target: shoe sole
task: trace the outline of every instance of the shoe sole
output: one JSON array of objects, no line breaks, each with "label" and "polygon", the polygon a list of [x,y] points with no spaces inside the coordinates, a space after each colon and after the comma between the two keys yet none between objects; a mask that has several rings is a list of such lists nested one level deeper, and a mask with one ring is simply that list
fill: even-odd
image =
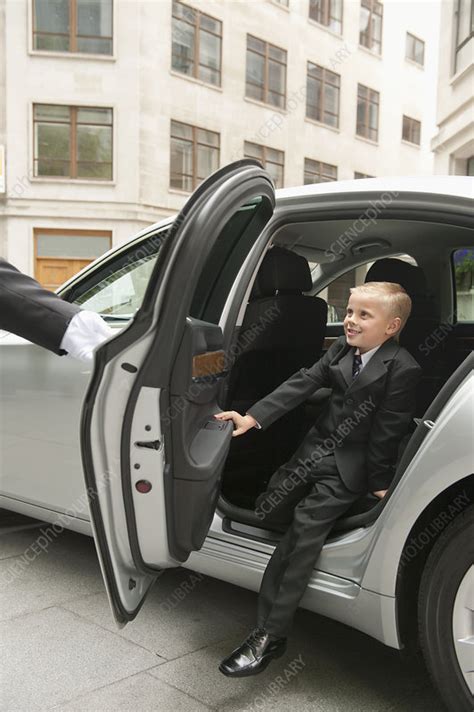
[{"label": "shoe sole", "polygon": [[219,664],[219,671],[226,676],[231,677],[245,677],[255,675],[260,673],[264,671],[272,660],[279,658],[286,652],[286,647],[279,652],[271,655],[264,659],[258,669],[256,669],[245,671],[238,671],[234,672],[225,670]]}]

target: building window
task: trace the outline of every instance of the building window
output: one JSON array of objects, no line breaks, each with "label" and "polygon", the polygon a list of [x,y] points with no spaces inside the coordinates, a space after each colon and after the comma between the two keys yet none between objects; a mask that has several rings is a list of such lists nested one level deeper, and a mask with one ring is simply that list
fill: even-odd
[{"label": "building window", "polygon": [[357,135],[374,141],[378,140],[379,97],[379,92],[378,92],[358,83],[357,114],[357,118],[356,131]]},{"label": "building window", "polygon": [[112,0],[33,0],[33,49],[42,51],[67,52],[106,55],[112,55],[112,26],[113,4]]},{"label": "building window", "polygon": [[221,86],[221,57],[222,35],[222,22],[182,3],[174,1],[172,12],[172,69],[183,74],[197,78],[204,82],[214,85]]},{"label": "building window", "polygon": [[219,133],[171,120],[170,160],[170,187],[189,192],[193,191],[201,181],[218,169],[220,152],[220,137]]},{"label": "building window", "polygon": [[343,7],[342,0],[310,0],[309,9],[309,17],[316,22],[327,27],[338,34],[342,34],[342,19]]},{"label": "building window", "polygon": [[308,62],[307,67],[307,91],[306,114],[307,117],[334,127],[339,127],[340,76],[320,66]]},{"label": "building window", "polygon": [[474,156],[472,156],[466,160],[466,175],[469,176],[474,176]]},{"label": "building window", "polygon": [[374,178],[375,176],[359,172],[354,172],[354,179],[359,179]]},{"label": "building window", "polygon": [[244,157],[258,160],[269,173],[277,189],[283,187],[284,181],[284,152],[246,141],[244,143]]},{"label": "building window", "polygon": [[34,228],[35,279],[46,288],[54,290],[98,257],[110,249],[112,236],[110,231],[71,230],[40,228]]},{"label": "building window", "polygon": [[34,106],[34,176],[39,177],[57,177],[75,179],[112,180],[112,141],[113,113],[111,108],[78,107],[38,104]]},{"label": "building window", "polygon": [[246,96],[285,109],[286,99],[286,77],[287,51],[247,34]]},{"label": "building window", "polygon": [[456,38],[455,61],[455,66],[454,71],[458,72],[466,66],[472,61],[472,48],[467,46],[474,35],[474,0],[457,0],[457,8],[455,12],[456,16]]},{"label": "building window", "polygon": [[455,281],[456,297],[456,310],[455,310],[457,322],[470,322],[474,321],[474,248],[464,248],[456,250],[452,253],[453,269]]},{"label": "building window", "polygon": [[304,160],[304,185],[311,184],[328,182],[337,180],[337,167],[333,165],[306,158]]},{"label": "building window", "polygon": [[359,44],[381,55],[382,31],[382,27],[383,5],[375,0],[361,0],[360,17],[360,25]]},{"label": "building window", "polygon": [[425,43],[413,35],[407,32],[406,39],[406,58],[420,65],[420,66],[424,66],[424,57]]},{"label": "building window", "polygon": [[402,134],[402,139],[411,143],[418,145],[420,145],[421,122],[412,118],[403,115]]}]

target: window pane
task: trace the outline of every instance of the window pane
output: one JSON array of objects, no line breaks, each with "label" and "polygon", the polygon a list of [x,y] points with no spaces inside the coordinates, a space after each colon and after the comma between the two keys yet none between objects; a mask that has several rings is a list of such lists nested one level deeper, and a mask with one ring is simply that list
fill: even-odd
[{"label": "window pane", "polygon": [[179,20],[173,19],[172,36],[172,68],[180,72],[190,75],[193,74],[195,46],[195,28]]},{"label": "window pane", "polygon": [[34,49],[49,51],[69,51],[70,45],[70,40],[69,35],[41,35],[35,34],[34,39]]},{"label": "window pane", "polygon": [[192,148],[193,144],[190,142],[172,138],[171,143],[170,168],[171,175],[170,178],[170,186],[186,190],[192,190],[193,163]]},{"label": "window pane", "polygon": [[69,126],[54,124],[40,123],[36,125],[36,157],[42,159],[46,158],[61,159],[69,162],[70,156],[70,130]]},{"label": "window pane", "polygon": [[286,64],[286,51],[280,49],[274,46],[270,45],[269,46],[269,58]]},{"label": "window pane", "polygon": [[198,142],[204,143],[206,144],[210,144],[214,146],[219,146],[219,134],[215,132],[208,131],[203,129],[197,129],[196,132],[197,136],[196,137]]},{"label": "window pane", "polygon": [[77,126],[77,155],[78,161],[105,162],[111,162],[112,158],[112,133],[111,128],[106,127],[88,126]]},{"label": "window pane", "polygon": [[265,166],[266,169],[270,175],[275,184],[276,188],[280,188],[283,187],[283,167],[267,162]]},{"label": "window pane", "polygon": [[270,60],[269,63],[269,90],[273,92],[278,92],[282,95],[285,91],[285,83],[286,67]]},{"label": "window pane", "polygon": [[458,36],[457,41],[458,45],[468,38],[472,30],[472,0],[459,0],[458,32]]},{"label": "window pane", "polygon": [[77,31],[78,35],[108,37],[112,37],[112,0],[76,0],[77,10]]},{"label": "window pane", "polygon": [[244,142],[244,148],[245,156],[250,158],[254,158],[260,161],[264,160],[263,159],[263,147],[260,146],[251,142]]},{"label": "window pane", "polygon": [[83,53],[95,54],[110,55],[112,54],[112,39],[91,38],[77,37],[77,51]]},{"label": "window pane", "polygon": [[220,38],[203,31],[200,31],[200,53],[199,60],[201,65],[205,65],[214,69],[220,69]]},{"label": "window pane", "polygon": [[338,90],[330,85],[325,85],[324,90],[325,113],[338,114]]},{"label": "window pane", "polygon": [[110,249],[110,241],[108,237],[91,235],[73,235],[65,233],[61,235],[55,234],[46,234],[42,233],[37,236],[37,257],[59,257],[68,258],[72,257],[89,258],[94,259]]},{"label": "window pane", "polygon": [[378,118],[378,107],[372,103],[370,104],[369,105],[369,126],[373,128],[377,128]]},{"label": "window pane", "polygon": [[70,165],[69,161],[65,161],[46,159],[40,159],[35,163],[36,167],[35,176],[40,177],[44,176],[57,177],[69,177],[70,173]]},{"label": "window pane", "polygon": [[247,49],[252,49],[257,51],[261,53],[265,53],[265,43],[262,41],[252,36],[248,35],[247,36]]},{"label": "window pane", "polygon": [[457,249],[453,255],[456,292],[456,316],[458,321],[474,321],[474,248]]},{"label": "window pane", "polygon": [[269,91],[267,94],[267,98],[266,101],[270,104],[281,108],[285,108],[285,96],[282,95],[274,92]]},{"label": "window pane", "polygon": [[173,16],[179,18],[186,20],[188,23],[195,24],[196,20],[196,11],[190,7],[179,2],[173,2]]},{"label": "window pane", "polygon": [[34,16],[35,30],[40,31],[54,33],[69,33],[69,0],[35,0],[34,5]]},{"label": "window pane", "polygon": [[360,12],[360,33],[365,33],[368,31],[369,25],[370,15],[370,11],[366,8],[362,6],[361,5]]},{"label": "window pane", "polygon": [[247,82],[255,84],[259,86],[263,87],[264,83],[264,58],[252,52],[247,52]]},{"label": "window pane", "polygon": [[373,43],[372,41],[373,48],[380,52],[380,44],[382,32],[382,20],[381,16],[377,15],[372,15],[372,33]]},{"label": "window pane", "polygon": [[43,119],[55,121],[68,122],[70,121],[70,110],[68,106],[54,105],[46,105],[36,104],[34,107],[34,115],[35,119],[39,120]]},{"label": "window pane", "polygon": [[322,68],[309,62],[308,63],[308,73],[311,77],[318,78],[322,78]]},{"label": "window pane", "polygon": [[77,108],[77,122],[82,124],[84,123],[101,124],[112,125],[112,109]]},{"label": "window pane", "polygon": [[180,123],[181,122],[171,121],[171,133],[173,137],[192,139],[192,127],[186,124]]},{"label": "window pane", "polygon": [[218,86],[220,85],[220,73],[217,69],[213,69],[203,66],[199,66],[198,71],[198,77],[201,81]]},{"label": "window pane", "polygon": [[284,153],[281,151],[270,148],[266,148],[266,157],[268,161],[271,161],[277,163],[283,163],[284,157]]},{"label": "window pane", "polygon": [[261,101],[264,101],[265,96],[264,95],[264,91],[263,86],[255,86],[257,85],[246,83],[246,97]]},{"label": "window pane", "polygon": [[87,178],[99,180],[112,180],[112,163],[85,163],[77,162],[77,178]]},{"label": "window pane", "polygon": [[307,84],[307,105],[306,114],[307,116],[316,120],[320,120],[321,94],[322,85],[320,81],[316,81],[308,77]]},{"label": "window pane", "polygon": [[215,19],[201,13],[200,20],[200,25],[202,30],[208,30],[216,34],[221,34],[221,29],[222,23]]},{"label": "window pane", "polygon": [[421,41],[416,40],[415,45],[414,50],[415,48],[414,57],[415,61],[422,65],[423,65],[424,61],[424,43]]},{"label": "window pane", "polygon": [[203,146],[197,146],[197,175],[198,179],[203,179],[218,169],[218,149],[210,148]]}]

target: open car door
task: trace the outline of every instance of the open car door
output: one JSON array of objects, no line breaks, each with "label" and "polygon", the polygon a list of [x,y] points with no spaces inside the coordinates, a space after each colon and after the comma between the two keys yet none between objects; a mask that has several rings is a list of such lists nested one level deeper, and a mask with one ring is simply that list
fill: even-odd
[{"label": "open car door", "polygon": [[120,627],[136,616],[149,589],[162,570],[180,565],[203,544],[213,518],[220,488],[220,478],[233,435],[233,421],[216,421],[212,416],[221,410],[215,399],[221,379],[227,374],[219,317],[235,279],[260,233],[273,214],[275,195],[270,177],[255,160],[241,160],[213,173],[191,196],[164,238],[142,305],[129,327],[96,351],[95,367],[83,406],[81,425],[81,452],[95,540],[112,610]]}]

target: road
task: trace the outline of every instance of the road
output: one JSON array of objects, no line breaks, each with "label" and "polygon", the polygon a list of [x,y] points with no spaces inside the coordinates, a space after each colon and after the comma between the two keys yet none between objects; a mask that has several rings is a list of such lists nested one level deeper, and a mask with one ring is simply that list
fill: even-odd
[{"label": "road", "polygon": [[2,660],[0,699],[1,712],[38,710],[199,712],[218,710],[325,712],[441,712],[445,709],[437,697],[422,666],[403,662],[399,654],[355,630],[299,609],[286,655],[274,662],[260,676],[236,680],[227,679],[217,669],[220,659],[237,646],[253,626],[257,594],[181,568],[167,572],[158,580],[136,621],[119,630],[112,619],[92,538],[62,530],[42,549],[34,543],[43,541],[40,522],[0,510],[0,647]]}]

